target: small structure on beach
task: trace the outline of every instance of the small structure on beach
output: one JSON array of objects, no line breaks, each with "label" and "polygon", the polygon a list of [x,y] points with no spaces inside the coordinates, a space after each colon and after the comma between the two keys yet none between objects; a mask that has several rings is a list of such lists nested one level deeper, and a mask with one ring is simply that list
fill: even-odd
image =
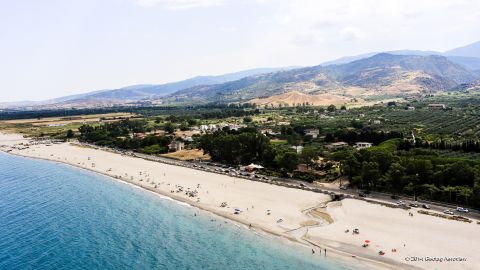
[{"label": "small structure on beach", "polygon": [[263,169],[264,167],[260,165],[252,163],[244,167],[244,170],[250,172],[252,172],[256,170]]}]

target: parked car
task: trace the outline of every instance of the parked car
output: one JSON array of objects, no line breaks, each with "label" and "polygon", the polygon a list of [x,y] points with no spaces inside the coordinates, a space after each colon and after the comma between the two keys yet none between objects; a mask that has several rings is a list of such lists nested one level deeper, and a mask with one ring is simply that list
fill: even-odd
[{"label": "parked car", "polygon": [[341,185],[339,188],[342,190],[346,190],[348,188],[345,186]]},{"label": "parked car", "polygon": [[417,208],[418,206],[418,204],[414,203],[410,203],[409,206],[412,207]]},{"label": "parked car", "polygon": [[399,196],[395,195],[391,195],[391,199],[392,199],[396,200],[400,198]]},{"label": "parked car", "polygon": [[447,209],[443,211],[444,213],[450,215],[454,215],[454,212],[450,210]]},{"label": "parked car", "polygon": [[401,200],[400,200],[396,202],[398,205],[406,205],[404,204],[406,203]]},{"label": "parked car", "polygon": [[431,208],[428,204],[424,204],[421,206],[425,209],[430,209]]},{"label": "parked car", "polygon": [[362,193],[359,193],[359,196],[362,197],[366,197],[366,194]]},{"label": "parked car", "polygon": [[458,207],[457,206],[456,211],[466,213],[470,212],[469,211],[468,209],[460,207]]}]

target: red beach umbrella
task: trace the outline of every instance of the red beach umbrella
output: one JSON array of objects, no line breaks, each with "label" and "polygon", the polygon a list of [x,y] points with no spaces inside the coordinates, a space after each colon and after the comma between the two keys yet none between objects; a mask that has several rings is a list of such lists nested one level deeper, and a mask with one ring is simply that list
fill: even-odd
[{"label": "red beach umbrella", "polygon": [[370,240],[365,240],[365,243],[368,243],[366,244],[370,243]]}]

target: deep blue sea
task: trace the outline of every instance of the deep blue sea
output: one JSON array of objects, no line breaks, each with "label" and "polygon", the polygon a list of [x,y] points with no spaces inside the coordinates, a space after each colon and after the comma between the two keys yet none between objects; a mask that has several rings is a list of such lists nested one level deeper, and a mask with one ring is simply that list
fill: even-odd
[{"label": "deep blue sea", "polygon": [[274,237],[260,235],[203,211],[161,197],[152,193],[103,176],[62,164],[13,156],[0,153],[0,269],[134,269],[320,269],[347,269],[317,254],[312,255],[310,251],[282,241]]}]

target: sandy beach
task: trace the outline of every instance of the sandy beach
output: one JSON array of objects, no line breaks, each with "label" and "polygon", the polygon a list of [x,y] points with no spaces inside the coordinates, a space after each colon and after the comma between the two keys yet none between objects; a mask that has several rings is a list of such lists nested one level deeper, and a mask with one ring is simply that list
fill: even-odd
[{"label": "sandy beach", "polygon": [[[480,226],[475,222],[467,223],[418,214],[416,210],[395,209],[354,199],[346,199],[340,202],[329,202],[330,197],[324,194],[290,188],[182,167],[160,163],[67,143],[30,145],[26,148],[21,145],[29,142],[20,135],[0,133],[0,142],[1,150],[18,155],[61,162],[100,173],[137,185],[235,221],[240,222],[255,229],[260,230],[303,243],[310,243],[318,253],[318,248],[327,249],[328,255],[368,269],[477,269],[480,264]],[[355,227],[359,229],[359,234],[351,234]],[[362,247],[366,240],[370,241],[368,247]],[[384,256],[377,254],[380,250],[385,252]]]}]

